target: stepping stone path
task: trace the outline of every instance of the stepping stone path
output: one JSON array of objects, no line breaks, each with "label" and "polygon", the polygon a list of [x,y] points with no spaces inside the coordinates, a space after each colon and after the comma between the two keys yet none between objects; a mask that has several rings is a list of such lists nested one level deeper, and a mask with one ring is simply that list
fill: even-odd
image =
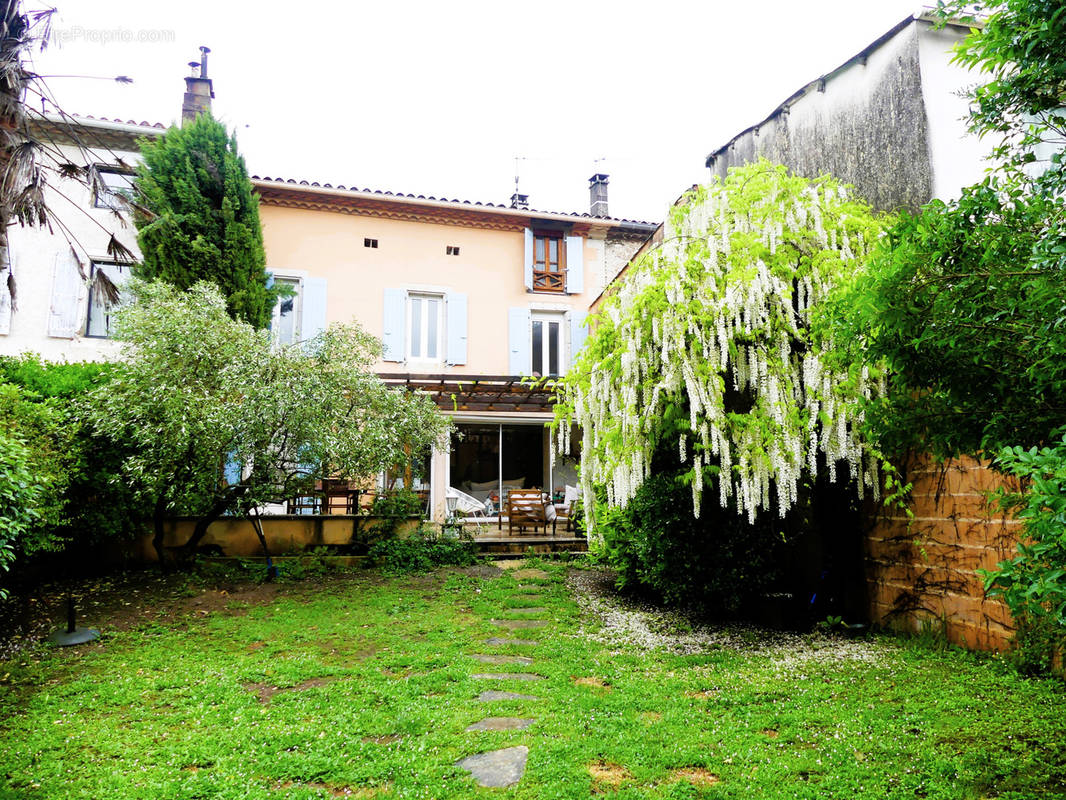
[{"label": "stepping stone path", "polygon": [[[529,751],[527,746],[516,746],[480,753],[458,761],[456,765],[471,774],[480,786],[502,788],[517,784],[523,776]],[[506,612],[531,617],[548,614],[548,608],[532,605],[541,600],[539,594],[545,587],[539,584],[519,584],[519,591],[526,593],[512,596],[512,601],[531,604],[527,607],[499,609],[501,613]],[[535,718],[513,717],[487,717],[465,728],[466,732],[525,730],[536,722]],[[526,563],[519,560],[497,561],[497,566],[510,571],[515,580],[547,580],[551,577],[546,571],[537,569],[518,569]],[[546,680],[544,676],[531,673],[475,673],[471,677],[476,680],[530,682]],[[480,693],[476,699],[483,703],[502,701],[538,701],[539,697],[507,691],[488,690]],[[535,659],[528,657],[497,654],[471,654],[472,658],[482,663],[498,665],[506,664],[533,665]],[[547,627],[548,619],[522,619],[491,619],[492,624],[513,630]],[[533,640],[491,637],[484,641],[489,646],[512,646],[535,647],[538,643]]]},{"label": "stepping stone path", "polygon": [[518,746],[471,756],[458,762],[458,766],[470,772],[482,787],[504,788],[518,783],[523,775],[529,750],[524,746]]}]

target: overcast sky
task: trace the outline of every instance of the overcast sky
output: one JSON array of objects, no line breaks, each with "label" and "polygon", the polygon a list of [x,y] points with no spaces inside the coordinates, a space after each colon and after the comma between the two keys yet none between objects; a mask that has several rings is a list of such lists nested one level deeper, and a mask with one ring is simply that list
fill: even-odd
[{"label": "overcast sky", "polygon": [[252,173],[435,196],[506,204],[514,189],[516,155],[521,190],[538,210],[587,212],[589,177],[595,172],[610,173],[610,215],[660,222],[666,207],[689,185],[708,179],[703,156],[766,115],[799,87],[831,70],[922,5],[908,0],[767,0],[678,2],[469,0],[282,3],[187,0],[180,2],[58,0],[53,46],[33,58],[43,75],[130,76],[133,85],[58,76],[47,81],[60,106],[72,113],[170,124],[179,117],[187,62],[199,58],[199,44],[211,47],[209,70],[215,89],[214,113],[235,131]]}]

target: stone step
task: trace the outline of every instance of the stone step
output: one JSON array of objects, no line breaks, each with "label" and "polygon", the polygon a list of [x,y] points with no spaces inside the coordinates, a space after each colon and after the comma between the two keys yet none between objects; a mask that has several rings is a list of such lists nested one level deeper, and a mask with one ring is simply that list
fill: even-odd
[{"label": "stone step", "polygon": [[508,613],[526,615],[543,614],[547,613],[548,609],[544,607],[523,607],[521,608],[507,608],[502,610]]},{"label": "stone step", "polygon": [[472,654],[471,657],[480,662],[490,664],[512,664],[529,665],[533,664],[533,659],[528,657],[503,655],[481,654]]},{"label": "stone step", "polygon": [[523,730],[531,726],[536,720],[532,718],[489,717],[467,727],[465,732],[490,731],[517,730]]},{"label": "stone step", "polygon": [[524,681],[532,681],[545,680],[544,676],[528,673],[477,673],[470,676],[476,680],[498,680],[503,681],[507,680]]},{"label": "stone step", "polygon": [[492,619],[492,624],[512,630],[540,628],[544,627],[548,624],[548,620],[504,620]]},{"label": "stone step", "polygon": [[470,756],[457,762],[457,766],[471,774],[481,787],[502,788],[511,786],[519,782],[523,776],[529,751],[526,746],[517,746]]},{"label": "stone step", "polygon": [[480,702],[488,702],[514,700],[519,700],[540,701],[539,697],[512,692],[492,690],[488,690],[480,693],[477,699]]},{"label": "stone step", "polygon": [[504,646],[508,645],[523,646],[535,646],[539,642],[532,640],[516,639],[496,637],[491,637],[484,643],[494,646]]}]

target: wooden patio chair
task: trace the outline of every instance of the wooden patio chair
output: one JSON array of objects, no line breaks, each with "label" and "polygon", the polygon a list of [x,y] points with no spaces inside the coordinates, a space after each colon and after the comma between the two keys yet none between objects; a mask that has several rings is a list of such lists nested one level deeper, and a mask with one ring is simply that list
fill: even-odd
[{"label": "wooden patio chair", "polygon": [[539,489],[516,489],[509,492],[507,505],[508,515],[508,532],[510,536],[516,527],[522,532],[528,527],[534,530],[541,528],[547,533],[548,518],[546,514],[544,493]]}]

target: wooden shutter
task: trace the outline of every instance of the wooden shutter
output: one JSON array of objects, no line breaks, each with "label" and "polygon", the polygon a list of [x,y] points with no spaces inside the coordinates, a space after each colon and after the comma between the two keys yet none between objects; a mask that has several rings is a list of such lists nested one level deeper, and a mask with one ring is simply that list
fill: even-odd
[{"label": "wooden shutter", "polygon": [[73,338],[76,334],[81,309],[80,302],[85,282],[75,255],[71,250],[64,250],[56,255],[53,270],[53,281],[48,329],[48,336],[63,338]]},{"label": "wooden shutter", "polygon": [[534,244],[533,230],[529,228],[524,228],[524,284],[527,291],[533,291]]},{"label": "wooden shutter", "polygon": [[446,363],[453,365],[461,365],[467,363],[467,352],[468,334],[467,330],[468,320],[467,308],[468,304],[467,294],[456,292],[448,292],[446,296],[446,307],[445,311],[447,328],[446,339]]},{"label": "wooden shutter", "polygon": [[584,238],[580,236],[566,236],[566,293],[571,294],[578,294],[583,292],[584,288]]},{"label": "wooden shutter", "polygon": [[327,280],[323,278],[304,278],[300,289],[302,296],[300,297],[302,318],[301,323],[301,340],[306,341],[312,339],[324,330],[326,325]]},{"label": "wooden shutter", "polygon": [[531,335],[530,331],[531,319],[530,309],[522,307],[511,307],[509,311],[509,374],[513,376],[528,375],[532,372]]},{"label": "wooden shutter", "polygon": [[387,289],[384,292],[383,340],[384,350],[383,359],[387,361],[401,362],[405,360],[405,320],[406,291],[402,289]]},{"label": "wooden shutter", "polygon": [[569,314],[570,330],[570,366],[572,367],[576,359],[588,336],[588,331],[586,326],[587,314],[582,311],[571,311]]}]

